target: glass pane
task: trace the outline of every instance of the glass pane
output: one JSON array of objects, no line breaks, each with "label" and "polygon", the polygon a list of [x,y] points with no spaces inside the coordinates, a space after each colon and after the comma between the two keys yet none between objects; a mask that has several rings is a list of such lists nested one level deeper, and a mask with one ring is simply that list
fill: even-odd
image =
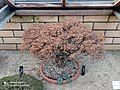
[{"label": "glass pane", "polygon": [[61,2],[61,0],[15,0],[15,2]]},{"label": "glass pane", "polygon": [[67,0],[67,2],[77,2],[90,1],[90,2],[93,1],[98,1],[96,2],[103,1],[115,1],[113,0]]}]

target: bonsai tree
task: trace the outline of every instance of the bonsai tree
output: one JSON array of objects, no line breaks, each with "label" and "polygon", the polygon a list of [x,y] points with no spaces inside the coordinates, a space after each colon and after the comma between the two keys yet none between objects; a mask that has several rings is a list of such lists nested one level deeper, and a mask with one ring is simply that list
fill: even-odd
[{"label": "bonsai tree", "polygon": [[79,51],[82,53],[86,53],[90,55],[95,57],[95,56],[99,57],[99,53],[103,52],[102,51],[103,43],[104,39],[103,35],[96,35],[91,29],[85,28],[85,26],[79,21],[75,18],[69,19],[61,23],[48,24],[40,25],[35,25],[31,26],[28,30],[26,30],[24,35],[23,38],[24,41],[22,45],[22,50],[25,49],[29,50],[32,53],[36,56],[40,58],[45,58],[49,59],[52,58],[56,62],[59,67],[63,67],[64,65],[64,60],[66,60],[71,55],[76,52]]},{"label": "bonsai tree", "polygon": [[23,41],[24,41],[22,45],[22,50],[26,50],[25,49],[31,52],[32,54],[41,59],[53,60],[53,62],[55,62],[58,67],[63,68],[66,66],[65,61],[70,60],[71,55],[79,51],[79,52],[88,54],[89,55],[98,58],[101,56],[99,55],[102,51],[103,46],[104,36],[100,34],[98,35],[94,33],[91,29],[86,28],[83,23],[75,18],[70,18],[64,21],[59,23],[45,24],[40,25],[40,24],[35,25],[31,26],[28,30],[26,30],[24,35],[23,36]]}]

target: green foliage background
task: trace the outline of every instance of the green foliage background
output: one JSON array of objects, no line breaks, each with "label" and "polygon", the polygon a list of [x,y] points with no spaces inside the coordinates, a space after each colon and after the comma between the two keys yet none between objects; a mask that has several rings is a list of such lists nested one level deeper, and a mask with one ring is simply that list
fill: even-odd
[{"label": "green foliage background", "polygon": [[[0,80],[0,90],[44,90],[44,88],[43,83],[39,80],[38,80],[32,76],[27,74],[23,74],[20,79],[19,75],[10,76],[4,77],[1,79]],[[14,85],[14,83],[13,84],[9,82],[25,82],[24,84],[30,85],[26,87],[24,86],[25,87],[21,86],[18,86],[18,83],[17,86],[9,86],[10,85]],[[5,85],[4,86],[4,82],[8,83],[8,86]]]}]

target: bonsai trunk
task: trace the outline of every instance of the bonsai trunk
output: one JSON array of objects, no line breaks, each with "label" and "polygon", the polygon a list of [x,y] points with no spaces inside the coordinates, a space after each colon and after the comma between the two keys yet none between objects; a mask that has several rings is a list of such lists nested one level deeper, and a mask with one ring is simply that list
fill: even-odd
[{"label": "bonsai trunk", "polygon": [[65,61],[64,63],[65,59],[55,59],[55,63],[56,63],[58,67],[62,68],[65,67]]}]

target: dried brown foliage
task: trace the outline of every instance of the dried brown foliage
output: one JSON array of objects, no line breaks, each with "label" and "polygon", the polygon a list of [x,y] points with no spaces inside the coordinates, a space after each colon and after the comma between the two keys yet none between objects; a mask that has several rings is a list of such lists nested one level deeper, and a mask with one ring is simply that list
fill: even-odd
[{"label": "dried brown foliage", "polygon": [[26,29],[24,36],[23,34],[23,39],[24,41],[21,49],[23,50],[27,49],[28,50],[36,56],[40,58],[49,58],[47,59],[53,58],[59,60],[60,60],[64,59],[68,57],[72,54],[78,51],[79,51],[82,53],[86,53],[92,56],[99,56],[99,53],[102,52],[103,43],[104,39],[104,36],[99,34],[100,35],[95,34],[92,30],[87,28],[79,21],[75,18],[71,18],[63,22],[59,23],[46,24],[40,25],[41,24],[31,26],[27,31]]}]

